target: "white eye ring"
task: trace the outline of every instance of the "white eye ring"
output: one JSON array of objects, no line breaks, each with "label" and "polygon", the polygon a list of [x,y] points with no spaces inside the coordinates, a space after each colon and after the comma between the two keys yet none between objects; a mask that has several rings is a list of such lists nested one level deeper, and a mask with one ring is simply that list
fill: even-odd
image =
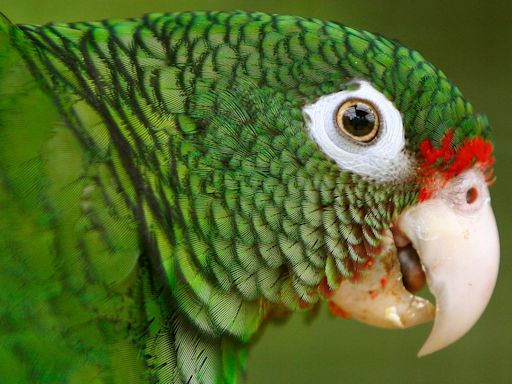
[{"label": "white eye ring", "polygon": [[[354,90],[347,90],[320,97],[315,103],[305,106],[304,111],[310,134],[325,154],[335,161],[341,168],[381,182],[387,182],[409,177],[412,169],[412,161],[405,151],[405,135],[401,115],[389,99],[365,81],[357,81],[358,88]],[[375,138],[368,143],[359,143],[342,133],[336,122],[337,111],[341,105],[350,100],[360,100],[365,101],[374,106],[379,115],[379,131]]]}]

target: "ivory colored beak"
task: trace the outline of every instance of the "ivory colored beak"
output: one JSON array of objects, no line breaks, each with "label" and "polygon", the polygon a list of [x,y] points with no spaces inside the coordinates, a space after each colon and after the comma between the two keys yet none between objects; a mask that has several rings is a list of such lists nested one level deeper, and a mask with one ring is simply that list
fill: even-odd
[{"label": "ivory colored beak", "polygon": [[[428,301],[407,291],[401,283],[401,275],[397,267],[398,261],[390,262],[389,252],[380,256],[375,265],[376,269],[370,270],[360,283],[343,282],[332,300],[355,318],[368,323],[385,327],[404,328],[435,319],[433,329],[418,355],[423,356],[444,348],[460,338],[471,329],[483,312],[493,292],[499,267],[499,242],[496,224],[485,179],[479,170],[469,170],[458,176],[433,198],[410,208],[403,212],[397,223],[399,229],[411,242],[418,253],[422,267],[426,274],[428,287],[436,299],[435,311]],[[368,288],[375,288],[375,277],[391,279],[386,286],[374,291]],[[351,300],[351,295],[360,296],[358,301]],[[368,297],[368,292],[378,292],[373,294]],[[395,254],[392,259],[398,260]]]}]

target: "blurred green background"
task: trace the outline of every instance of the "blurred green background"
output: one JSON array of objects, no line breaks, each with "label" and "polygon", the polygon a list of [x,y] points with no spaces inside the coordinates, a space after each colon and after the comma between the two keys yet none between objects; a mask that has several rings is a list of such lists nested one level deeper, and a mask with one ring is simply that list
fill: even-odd
[{"label": "blurred green background", "polygon": [[50,21],[76,21],[115,17],[131,17],[154,11],[211,10],[244,9],[305,16],[338,21],[350,26],[377,32],[400,41],[406,46],[416,49],[446,73],[463,91],[478,112],[487,112],[495,132],[498,182],[492,187],[493,202],[501,236],[502,260],[497,288],[486,312],[471,332],[456,344],[431,356],[418,359],[415,354],[430,331],[430,325],[404,331],[390,331],[373,328],[348,320],[330,318],[325,307],[317,320],[308,325],[303,316],[297,315],[284,326],[270,325],[251,352],[249,360],[249,384],[300,383],[492,383],[512,383],[512,214],[512,123],[512,5],[511,1],[383,0],[301,0],[287,1],[265,0],[256,1],[228,0],[193,1],[175,0],[88,0],[84,1],[60,0],[0,0],[0,10],[16,23],[42,23]]}]

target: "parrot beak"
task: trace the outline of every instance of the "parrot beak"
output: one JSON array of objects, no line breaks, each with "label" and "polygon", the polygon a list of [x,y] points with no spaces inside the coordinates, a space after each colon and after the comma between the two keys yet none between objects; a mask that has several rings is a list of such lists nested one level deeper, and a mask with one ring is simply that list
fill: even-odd
[{"label": "parrot beak", "polygon": [[[499,263],[499,242],[497,229],[485,177],[480,171],[474,169],[465,172],[451,181],[431,199],[409,208],[402,213],[396,222],[391,235],[385,236],[383,252],[375,258],[374,266],[358,281],[343,281],[333,297],[334,304],[361,321],[386,328],[404,328],[434,320],[434,325],[430,335],[417,355],[421,356],[432,353],[445,347],[462,337],[476,322],[484,311],[495,286]],[[424,277],[436,301],[435,307],[427,300],[412,293],[422,288]]]}]

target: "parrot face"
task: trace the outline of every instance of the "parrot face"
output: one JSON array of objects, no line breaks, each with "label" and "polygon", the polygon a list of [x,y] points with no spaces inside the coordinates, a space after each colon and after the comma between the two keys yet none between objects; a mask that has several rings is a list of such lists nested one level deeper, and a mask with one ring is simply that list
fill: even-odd
[{"label": "parrot face", "polygon": [[[442,159],[452,168],[458,168],[447,175],[441,170],[424,179],[426,160],[414,154],[409,143],[415,139],[407,135],[401,113],[388,98],[365,81],[355,80],[353,88],[321,97],[314,103],[304,108],[310,134],[321,150],[342,169],[350,171],[376,183],[418,184],[420,202],[407,208],[392,221],[390,229],[382,232],[380,249],[367,252],[373,255],[371,270],[356,279],[343,280],[331,299],[338,311],[367,323],[387,328],[403,328],[435,320],[433,331],[418,355],[424,355],[442,348],[456,340],[468,331],[480,316],[491,296],[498,272],[499,256],[497,228],[490,204],[486,172],[490,162],[488,145],[479,139],[469,139],[457,153],[451,146],[454,130],[449,130],[443,139],[442,149],[432,154],[433,164]],[[436,299],[436,308],[427,300],[413,294],[424,286],[425,274],[428,285]],[[419,148],[432,150],[427,138]]]},{"label": "parrot face", "polygon": [[[492,180],[492,147],[487,119],[479,115],[438,69],[395,41],[335,23],[297,17],[240,12],[189,12],[147,15],[140,19],[80,23],[15,26],[0,16],[0,87],[7,91],[0,101],[0,199],[6,210],[0,221],[0,236],[10,268],[0,270],[3,293],[0,314],[0,343],[20,367],[18,374],[75,382],[79,377],[126,378],[121,382],[204,383],[234,383],[244,366],[245,348],[264,321],[284,313],[311,309],[324,299],[333,313],[383,327],[402,328],[434,320],[434,329],[419,354],[431,353],[457,340],[475,323],[489,300],[496,279],[499,255],[497,232],[487,187]],[[416,294],[426,283],[436,298],[435,305]],[[38,329],[38,338],[26,340],[26,329]],[[55,350],[47,364],[38,351]],[[26,237],[32,238],[34,247],[26,247]],[[29,308],[44,308],[36,316]]]}]

